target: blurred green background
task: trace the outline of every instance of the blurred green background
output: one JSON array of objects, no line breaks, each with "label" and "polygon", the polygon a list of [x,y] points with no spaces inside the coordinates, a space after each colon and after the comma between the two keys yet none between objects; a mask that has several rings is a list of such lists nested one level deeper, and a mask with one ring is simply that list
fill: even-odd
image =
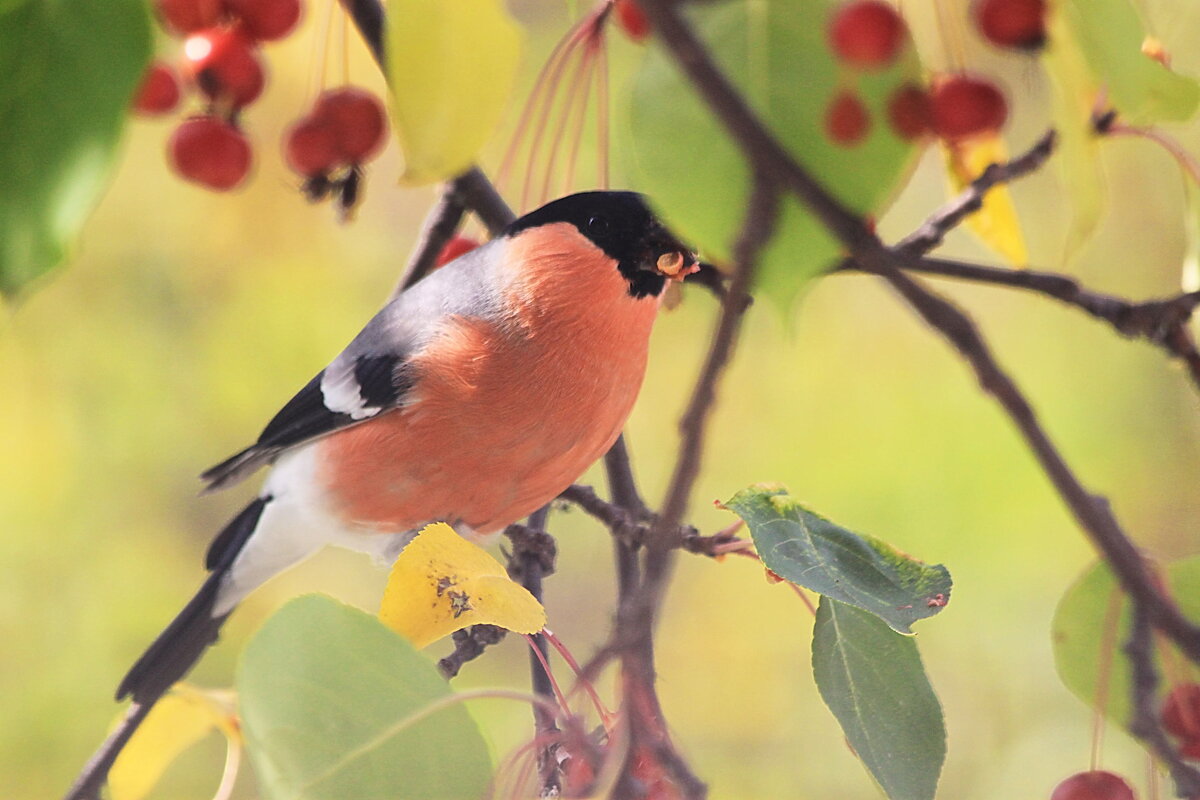
[{"label": "blurred green background", "polygon": [[[370,168],[365,202],[354,224],[337,225],[330,208],[304,203],[278,156],[279,133],[312,98],[316,37],[325,12],[312,10],[300,33],[268,51],[272,73],[267,95],[245,120],[258,147],[257,176],[243,192],[219,197],[173,178],[162,156],[170,122],[135,122],[115,182],[85,230],[74,259],[0,319],[0,687],[0,768],[6,797],[39,798],[61,795],[116,713],[111,694],[124,670],[199,585],[207,540],[255,491],[254,483],[200,499],[196,474],[252,440],[268,417],[344,345],[388,293],[408,253],[433,192],[394,187],[399,157],[392,148]],[[917,626],[921,653],[946,711],[950,749],[938,797],[989,800],[1047,796],[1057,779],[1088,766],[1091,714],[1057,682],[1050,654],[1049,621],[1058,597],[1093,555],[1009,424],[955,355],[874,279],[847,274],[818,281],[786,317],[765,301],[752,308],[734,364],[723,382],[691,519],[709,533],[733,521],[711,504],[756,481],[779,481],[820,514],[952,570],[954,600],[940,617]],[[876,798],[877,791],[850,753],[812,685],[809,657],[810,616],[787,588],[768,584],[751,561],[681,558],[659,633],[660,686],[674,736],[716,798]],[[1036,296],[939,283],[970,310],[1087,486],[1110,497],[1121,520],[1147,550],[1166,559],[1200,550],[1200,399],[1181,371],[1149,345],[1126,342],[1082,315]],[[1068,262],[1061,255],[1070,211],[1052,168],[1013,187],[1035,266],[1068,270],[1092,287],[1141,299],[1177,292],[1185,245],[1180,174],[1165,153],[1139,141],[1114,141],[1103,149],[1111,199],[1097,236]],[[716,303],[702,292],[689,291],[682,306],[659,321],[646,386],[627,430],[637,472],[650,501],[660,499],[677,445],[676,423],[712,328]],[[559,574],[546,587],[551,626],[579,657],[586,657],[606,634],[614,594],[607,534],[580,513],[558,513],[551,522],[560,542]],[[241,644],[272,610],[297,593],[322,591],[374,610],[385,575],[363,557],[331,550],[268,584],[245,603],[191,679],[201,685],[228,686]],[[1015,100],[1010,147],[1028,146],[1047,124],[1048,87],[1029,61],[978,51],[967,53],[973,68],[999,75]],[[908,232],[945,197],[938,153],[929,151],[880,229],[888,239]],[[1183,46],[1200,34],[1200,10],[1183,0],[1143,4],[1181,72],[1200,73],[1200,56]],[[214,737],[170,770],[156,798],[206,798],[218,783],[223,746]],[[459,686],[527,686],[525,644],[514,639],[464,670]],[[499,756],[529,738],[529,709],[491,700],[473,706]],[[526,83],[565,24],[562,4],[518,5],[532,32]],[[1147,788],[1145,756],[1125,736],[1112,731],[1102,761]],[[614,35],[615,107],[637,49]],[[991,258],[968,234],[955,233],[944,252],[967,258]],[[367,57],[353,48],[351,73],[356,83],[381,86]],[[905,4],[922,46],[932,41],[929,20]],[[249,768],[236,796],[257,796]],[[1197,151],[1195,130],[1172,130]]]}]

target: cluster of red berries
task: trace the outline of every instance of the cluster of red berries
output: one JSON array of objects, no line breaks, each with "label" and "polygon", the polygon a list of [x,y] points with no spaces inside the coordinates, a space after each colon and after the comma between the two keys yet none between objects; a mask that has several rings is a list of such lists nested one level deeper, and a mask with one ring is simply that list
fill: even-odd
[{"label": "cluster of red berries", "polygon": [[[168,146],[168,157],[176,171],[184,178],[216,190],[229,190],[241,183],[249,172],[252,160],[252,148],[239,123],[240,111],[259,97],[265,85],[265,74],[259,51],[260,43],[284,38],[296,25],[301,15],[300,0],[157,0],[156,7],[163,26],[173,35],[184,39],[180,66],[185,88],[197,91],[205,102],[204,112],[185,119],[173,133]],[[153,62],[133,103],[136,111],[148,114],[167,114],[175,109],[184,93],[174,71],[164,62]]]},{"label": "cluster of red berries", "polygon": [[378,97],[367,91],[351,85],[324,91],[317,99],[312,110],[292,125],[285,134],[284,145],[285,159],[290,167],[304,178],[303,192],[314,202],[332,195],[343,214],[353,208],[357,201],[362,171],[360,166],[382,148],[386,134],[386,116]]},{"label": "cluster of red berries", "polygon": [[[911,83],[896,88],[887,99],[887,121],[894,134],[909,141],[931,133],[951,143],[998,131],[1007,119],[1008,109],[1004,94],[988,79],[966,73],[936,75],[928,88]],[[839,62],[849,68],[854,76],[861,72],[884,69],[894,63],[910,40],[909,33],[903,18],[892,5],[882,0],[853,0],[838,7],[828,21],[827,40]],[[1045,0],[978,0],[973,7],[974,20],[983,36],[996,45],[1023,50],[1038,49],[1045,41]],[[836,144],[852,148],[866,138],[872,125],[871,115],[854,86],[842,86],[827,104],[824,121],[826,134]]]},{"label": "cluster of red berries", "polygon": [[[261,95],[266,82],[260,44],[285,38],[296,26],[301,16],[301,0],[156,0],[157,13],[166,31],[183,40],[180,70],[183,85],[171,67],[159,60],[151,65],[133,102],[136,112],[157,115],[170,113],[178,106],[184,89],[197,91],[204,103],[202,111],[185,119],[172,134],[168,146],[168,159],[180,177],[215,190],[228,190],[240,185],[250,171],[253,148],[241,125],[241,112]],[[304,191],[315,200],[333,193],[344,210],[352,207],[357,196],[362,163],[380,150],[387,134],[383,106],[373,94],[350,86],[323,92],[312,111],[289,130],[284,145],[286,161],[305,179]]]}]

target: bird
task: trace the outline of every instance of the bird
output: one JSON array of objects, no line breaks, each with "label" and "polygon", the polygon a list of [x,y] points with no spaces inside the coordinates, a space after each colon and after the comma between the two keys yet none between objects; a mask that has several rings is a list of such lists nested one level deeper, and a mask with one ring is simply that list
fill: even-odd
[{"label": "bird", "polygon": [[484,542],[557,497],[615,442],[633,406],[644,377],[651,330],[668,283],[700,270],[696,255],[659,221],[642,195],[626,191],[588,191],[559,198],[515,220],[495,238],[434,271],[387,303],[343,350],[276,413],[253,444],[201,474],[208,492],[227,488],[270,466],[259,494],[214,537],[204,561],[209,574],[192,599],[149,646],[121,681],[116,695],[146,709],[188,673],[211,644],[238,603],[268,579],[329,544],[365,552],[388,564],[426,523],[444,521],[465,537]]}]

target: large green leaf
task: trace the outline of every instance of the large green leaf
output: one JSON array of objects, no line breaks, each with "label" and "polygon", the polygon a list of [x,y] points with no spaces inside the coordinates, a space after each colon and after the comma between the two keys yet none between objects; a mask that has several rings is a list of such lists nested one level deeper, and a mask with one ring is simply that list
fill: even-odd
[{"label": "large green leaf", "polygon": [[499,122],[509,98],[519,64],[522,44],[521,30],[511,18],[502,0],[389,0],[387,18],[387,66],[395,128],[406,161],[402,180],[411,183],[428,183],[455,176],[471,165]]},{"label": "large green leaf", "polygon": [[0,177],[0,294],[11,295],[59,263],[105,187],[132,95],[149,60],[152,42],[150,21],[145,0],[40,0],[26,3],[7,0],[0,7]]},{"label": "large green leaf", "polygon": [[[893,193],[912,162],[916,147],[894,136],[886,122],[886,101],[898,86],[921,78],[914,48],[907,46],[894,66],[877,73],[854,75],[836,63],[826,40],[826,21],[834,0],[764,0],[686,5],[687,15],[728,77],[791,153],[846,205],[862,214],[878,213]],[[744,215],[749,189],[749,173],[739,151],[661,46],[652,47],[635,80],[630,115],[634,168],[639,184],[654,200],[669,223],[710,258],[726,261]],[[842,250],[814,218],[789,199],[774,240],[764,254],[759,285],[780,302],[788,304],[806,280],[832,264]],[[853,87],[868,108],[872,122],[868,137],[852,148],[833,144],[824,132],[824,116],[831,97],[843,87]]]},{"label": "large green leaf", "polygon": [[853,533],[805,509],[779,485],[760,484],[742,491],[725,504],[748,524],[758,553],[764,564],[780,576],[792,582],[874,614],[897,632],[910,634],[912,622],[937,614],[949,600],[952,583],[949,573],[943,565],[929,565],[909,557],[876,538]]},{"label": "large green leaf", "polygon": [[[1106,562],[1099,562],[1082,575],[1068,590],[1060,601],[1052,622],[1052,642],[1057,670],[1064,684],[1087,705],[1097,708],[1115,723],[1127,728],[1131,717],[1131,685],[1129,664],[1121,649],[1129,633],[1131,609],[1127,597],[1120,589]],[[1167,583],[1179,608],[1192,619],[1200,621],[1200,557],[1192,557],[1166,566]],[[1164,641],[1155,653],[1157,659],[1164,649],[1174,650],[1174,646]],[[1184,663],[1185,658],[1175,650],[1175,663]]]},{"label": "large green leaf", "polygon": [[491,773],[487,748],[474,722],[460,703],[446,703],[452,692],[432,663],[374,617],[325,597],[309,596],[292,601],[270,619],[245,649],[237,680],[247,746],[267,797],[314,800],[422,798],[478,798],[486,788]]},{"label": "large green leaf", "polygon": [[891,800],[932,800],[946,751],[946,733],[940,704],[925,673],[914,638],[898,635],[875,616],[822,596],[816,618],[812,650],[814,678],[823,699],[838,720],[849,743]]},{"label": "large green leaf", "polygon": [[1192,117],[1200,103],[1200,87],[1194,79],[1174,73],[1141,52],[1145,30],[1136,8],[1130,0],[1067,0],[1058,6],[1066,23],[1077,39],[1083,54],[1123,119],[1140,124],[1164,121],[1182,121]]}]

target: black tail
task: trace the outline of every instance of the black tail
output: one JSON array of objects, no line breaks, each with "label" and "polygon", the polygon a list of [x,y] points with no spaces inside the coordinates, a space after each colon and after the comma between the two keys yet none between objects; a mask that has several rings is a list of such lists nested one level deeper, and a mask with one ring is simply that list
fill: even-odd
[{"label": "black tail", "polygon": [[134,701],[123,720],[89,760],[66,795],[66,800],[98,800],[109,770],[120,752],[156,702],[175,683],[187,674],[210,644],[216,641],[220,629],[228,615],[213,616],[222,579],[228,574],[238,554],[255,530],[262,513],[271,496],[256,499],[238,514],[213,541],[206,558],[206,565],[211,573],[198,592],[131,668],[116,691],[118,700],[131,695]]},{"label": "black tail", "polygon": [[216,641],[221,627],[228,615],[213,616],[221,583],[248,538],[254,531],[263,510],[270,497],[260,497],[253,501],[228,524],[214,540],[206,559],[210,574],[198,592],[160,635],[156,638],[123,679],[117,691],[118,701],[130,695],[136,703],[146,705],[154,702],[189,671],[208,647]]}]

